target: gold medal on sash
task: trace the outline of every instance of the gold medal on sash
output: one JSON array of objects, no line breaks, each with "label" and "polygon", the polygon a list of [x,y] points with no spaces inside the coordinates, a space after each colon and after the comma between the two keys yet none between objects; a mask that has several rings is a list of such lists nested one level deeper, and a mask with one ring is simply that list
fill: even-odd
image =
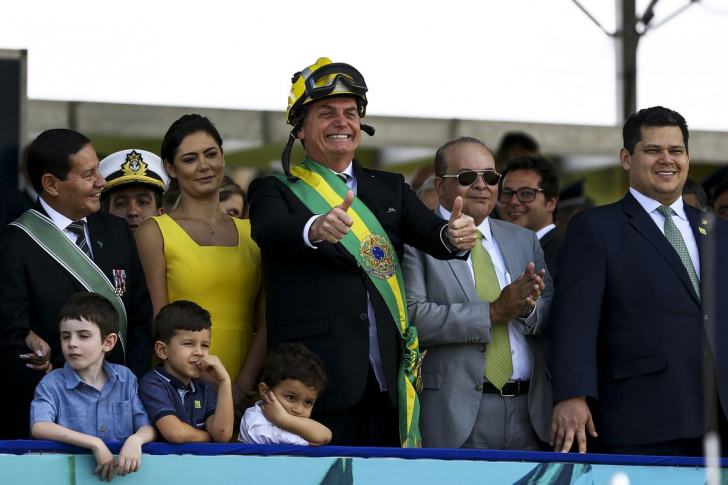
[{"label": "gold medal on sash", "polygon": [[386,240],[382,237],[373,234],[369,234],[362,239],[360,245],[360,254],[363,265],[369,274],[378,278],[387,279],[395,275],[397,271],[397,265],[393,256],[393,250]]}]

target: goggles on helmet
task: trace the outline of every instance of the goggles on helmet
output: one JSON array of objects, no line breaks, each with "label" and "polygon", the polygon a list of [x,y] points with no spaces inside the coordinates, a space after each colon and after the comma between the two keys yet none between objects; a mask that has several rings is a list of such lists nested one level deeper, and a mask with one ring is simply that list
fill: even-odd
[{"label": "goggles on helmet", "polygon": [[[281,158],[282,167],[289,180],[298,180],[290,173],[290,157],[294,142],[297,138],[297,132],[304,117],[305,105],[310,102],[315,101],[331,96],[352,96],[356,98],[360,118],[365,117],[367,102],[366,93],[368,89],[361,73],[353,67],[344,63],[333,63],[327,58],[318,58],[317,63],[293,75],[291,92],[289,96],[289,103],[286,115],[286,122],[293,126],[286,146],[283,151]],[[372,137],[375,131],[373,127],[362,123],[360,129]]]},{"label": "goggles on helmet", "polygon": [[329,96],[339,94],[351,94],[361,99],[358,104],[361,118],[365,115],[366,105],[366,93],[368,89],[361,73],[350,65],[342,63],[331,63],[323,66],[306,75],[306,71],[300,75],[304,77],[304,92],[291,107],[289,111],[292,120],[298,117],[303,106],[308,103]]},{"label": "goggles on helmet", "polygon": [[333,63],[324,66],[311,73],[305,81],[307,97],[311,100],[316,100],[334,93],[341,82],[347,89],[343,92],[348,92],[363,97],[368,90],[362,75],[354,68],[348,64],[338,63]]}]

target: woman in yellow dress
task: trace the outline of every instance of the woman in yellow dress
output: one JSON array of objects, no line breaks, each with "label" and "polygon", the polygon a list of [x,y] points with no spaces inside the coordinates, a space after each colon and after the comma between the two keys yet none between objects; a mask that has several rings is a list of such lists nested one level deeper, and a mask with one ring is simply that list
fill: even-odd
[{"label": "woman in yellow dress", "polygon": [[193,301],[209,311],[212,317],[212,332],[210,353],[221,359],[233,381],[233,398],[237,410],[248,405],[248,397],[254,394],[266,354],[266,335],[263,288],[260,279],[260,251],[251,238],[249,220],[234,219],[220,210],[218,192],[223,180],[224,157],[221,137],[211,121],[201,115],[185,115],[172,124],[162,142],[161,157],[168,175],[179,184],[181,197],[175,209],[164,215],[150,218],[141,224],[136,234],[136,240],[152,301],[155,316],[164,305],[177,300]]}]

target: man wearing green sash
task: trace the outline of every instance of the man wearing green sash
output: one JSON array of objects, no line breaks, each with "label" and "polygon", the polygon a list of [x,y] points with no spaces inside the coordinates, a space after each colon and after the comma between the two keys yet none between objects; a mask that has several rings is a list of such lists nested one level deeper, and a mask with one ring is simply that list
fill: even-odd
[{"label": "man wearing green sash", "polygon": [[98,170],[99,160],[88,138],[72,130],[55,129],[44,132],[31,144],[28,154],[28,172],[39,197],[34,206],[0,233],[0,370],[5,374],[7,382],[5,397],[0,405],[0,412],[5,418],[0,426],[0,437],[7,439],[28,438],[29,408],[36,385],[50,367],[61,368],[64,364],[59,335],[58,312],[72,294],[87,291],[101,293],[114,304],[120,315],[119,342],[106,358],[111,362],[126,365],[139,376],[149,370],[153,346],[150,333],[151,303],[133,237],[125,220],[100,211],[99,195],[106,182]]},{"label": "man wearing green sash", "polygon": [[[419,423],[419,367],[422,361],[415,329],[408,324],[400,262],[405,242],[441,259],[465,258],[476,240],[476,229],[471,217],[459,214],[463,199],[457,200],[450,221],[442,220],[425,207],[399,174],[366,169],[353,159],[363,130],[372,136],[374,129],[360,123],[366,109],[366,83],[354,67],[322,58],[313,65],[294,75],[286,120],[294,127],[282,158],[285,175],[257,179],[250,185],[252,237],[260,247],[266,288],[268,343],[270,348],[289,341],[303,343],[323,359],[331,385],[317,402],[313,417],[332,429],[332,445],[371,446],[420,446]],[[296,139],[301,141],[307,156],[300,165],[290,170],[290,152]]]}]

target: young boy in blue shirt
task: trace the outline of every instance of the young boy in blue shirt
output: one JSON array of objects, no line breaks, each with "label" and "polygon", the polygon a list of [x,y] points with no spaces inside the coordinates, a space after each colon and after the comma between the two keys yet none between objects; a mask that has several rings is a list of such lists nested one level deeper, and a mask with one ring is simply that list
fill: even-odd
[{"label": "young boy in blue shirt", "polygon": [[[137,381],[131,371],[124,366],[107,363],[103,358],[117,343],[119,327],[118,313],[110,301],[97,293],[79,293],[72,296],[59,313],[61,347],[66,362],[63,368],[52,371],[43,378],[35,390],[35,397],[31,404],[30,434],[36,439],[53,440],[91,449],[97,462],[94,474],[100,473],[100,479],[111,481],[115,473],[123,476],[140,468],[142,445],[153,440],[156,434],[137,394]],[[105,442],[124,441],[116,463]]]},{"label": "young boy in blue shirt", "polygon": [[307,446],[319,446],[328,444],[332,436],[331,431],[324,425],[310,418],[316,400],[325,387],[327,380],[323,363],[318,356],[299,343],[284,343],[270,353],[267,358],[263,377],[258,389],[263,400],[246,410],[240,425],[239,441],[249,444],[289,444]]},{"label": "young boy in blue shirt", "polygon": [[[155,426],[164,439],[172,443],[205,442],[227,443],[232,436],[234,415],[231,380],[227,371],[217,356],[209,355],[211,332],[210,313],[191,301],[178,300],[162,308],[156,318],[154,326],[155,352],[162,362],[154,370],[143,376],[140,382],[140,396]],[[210,384],[199,379],[204,372],[217,381],[217,396]]]}]

